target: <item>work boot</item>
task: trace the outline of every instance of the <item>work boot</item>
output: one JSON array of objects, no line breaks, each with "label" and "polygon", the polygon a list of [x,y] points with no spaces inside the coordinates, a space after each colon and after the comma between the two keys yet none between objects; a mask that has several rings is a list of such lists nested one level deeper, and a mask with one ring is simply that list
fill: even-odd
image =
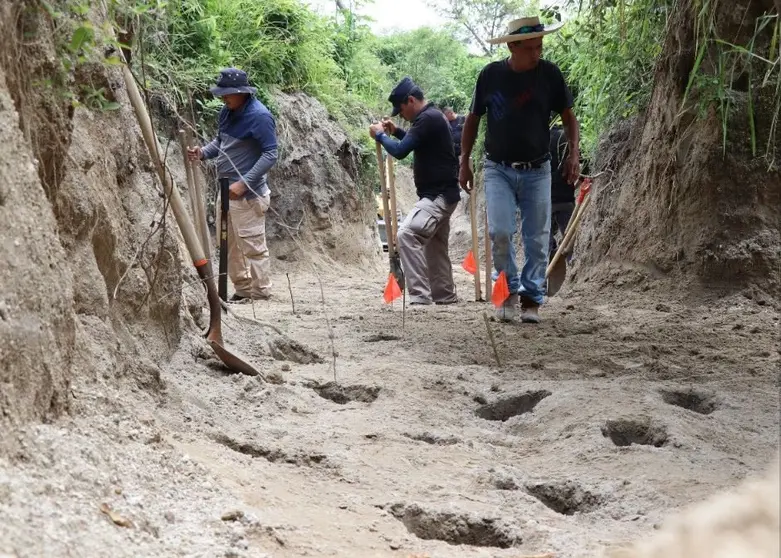
[{"label": "work boot", "polygon": [[497,320],[505,322],[510,322],[514,320],[517,306],[519,298],[519,294],[511,294],[504,302],[501,306],[496,309],[495,316]]},{"label": "work boot", "polygon": [[526,297],[521,297],[521,321],[524,323],[530,323],[537,324],[541,322],[541,319],[538,313],[538,310],[540,305]]}]

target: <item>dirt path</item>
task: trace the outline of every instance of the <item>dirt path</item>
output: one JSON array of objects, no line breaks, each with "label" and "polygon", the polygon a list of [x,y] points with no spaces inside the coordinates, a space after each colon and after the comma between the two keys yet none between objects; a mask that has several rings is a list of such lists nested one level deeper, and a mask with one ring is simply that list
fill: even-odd
[{"label": "dirt path", "polygon": [[[255,306],[256,317],[278,325],[288,336],[312,350],[323,361],[305,364],[274,358],[257,326],[229,319],[226,336],[284,383],[271,384],[222,372],[198,340],[185,343],[164,375],[166,395],[154,400],[142,392],[115,392],[98,384],[78,387],[84,408],[101,409],[99,418],[82,416],[61,424],[38,426],[23,434],[29,455],[0,467],[0,526],[0,556],[83,555],[111,544],[116,556],[180,556],[507,557],[551,551],[558,557],[595,556],[600,548],[649,532],[673,508],[704,497],[764,467],[778,448],[778,313],[737,298],[716,308],[665,306],[643,294],[609,300],[570,294],[550,301],[541,327],[493,324],[503,368],[496,367],[481,314],[488,305],[472,303],[408,310],[402,333],[400,305],[382,306],[380,281],[366,284],[355,269],[343,281],[324,275],[325,311],[321,305],[319,282],[310,274],[292,275],[297,315],[292,315],[284,274],[276,279],[278,298]],[[96,510],[104,500],[134,521],[134,529],[118,528]],[[299,362],[314,358],[300,347],[275,345]],[[331,325],[337,357],[335,385],[326,315]],[[459,269],[459,290],[468,299],[473,291]],[[238,306],[239,313],[252,317],[251,306]]]}]

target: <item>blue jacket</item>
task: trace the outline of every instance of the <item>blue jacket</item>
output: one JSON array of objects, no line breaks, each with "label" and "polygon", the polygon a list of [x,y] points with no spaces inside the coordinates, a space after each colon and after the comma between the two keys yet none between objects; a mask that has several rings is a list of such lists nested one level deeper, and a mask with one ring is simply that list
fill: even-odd
[{"label": "blue jacket", "polygon": [[243,197],[249,199],[268,194],[269,190],[266,175],[276,162],[278,157],[275,121],[269,110],[257,99],[251,96],[243,106],[233,111],[224,106],[218,117],[218,136],[202,149],[204,159],[216,158],[217,173],[220,178],[228,178],[233,182],[241,180],[247,185],[248,190]]}]

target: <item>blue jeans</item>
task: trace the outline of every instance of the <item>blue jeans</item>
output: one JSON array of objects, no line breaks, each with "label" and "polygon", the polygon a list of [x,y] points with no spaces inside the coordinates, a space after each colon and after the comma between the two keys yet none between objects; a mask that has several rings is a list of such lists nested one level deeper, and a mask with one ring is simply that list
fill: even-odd
[{"label": "blue jeans", "polygon": [[[519,294],[541,305],[545,296],[545,274],[548,260],[549,237],[551,222],[551,176],[550,163],[546,162],[538,169],[518,170],[486,160],[484,174],[488,218],[494,266],[497,272],[504,271],[508,281],[510,293]],[[521,211],[521,231],[525,260],[522,272],[518,273],[513,238],[516,232],[516,209]]]}]

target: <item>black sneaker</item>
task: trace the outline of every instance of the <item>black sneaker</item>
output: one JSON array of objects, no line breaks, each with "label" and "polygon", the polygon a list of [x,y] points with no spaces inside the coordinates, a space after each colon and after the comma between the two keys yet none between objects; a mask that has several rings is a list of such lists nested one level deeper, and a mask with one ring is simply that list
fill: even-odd
[{"label": "black sneaker", "polygon": [[236,294],[233,294],[228,300],[229,303],[242,303],[246,301],[250,300],[250,297],[247,297]]},{"label": "black sneaker", "polygon": [[521,296],[521,321],[525,323],[539,324],[541,321],[538,311],[540,305],[530,299]]}]

